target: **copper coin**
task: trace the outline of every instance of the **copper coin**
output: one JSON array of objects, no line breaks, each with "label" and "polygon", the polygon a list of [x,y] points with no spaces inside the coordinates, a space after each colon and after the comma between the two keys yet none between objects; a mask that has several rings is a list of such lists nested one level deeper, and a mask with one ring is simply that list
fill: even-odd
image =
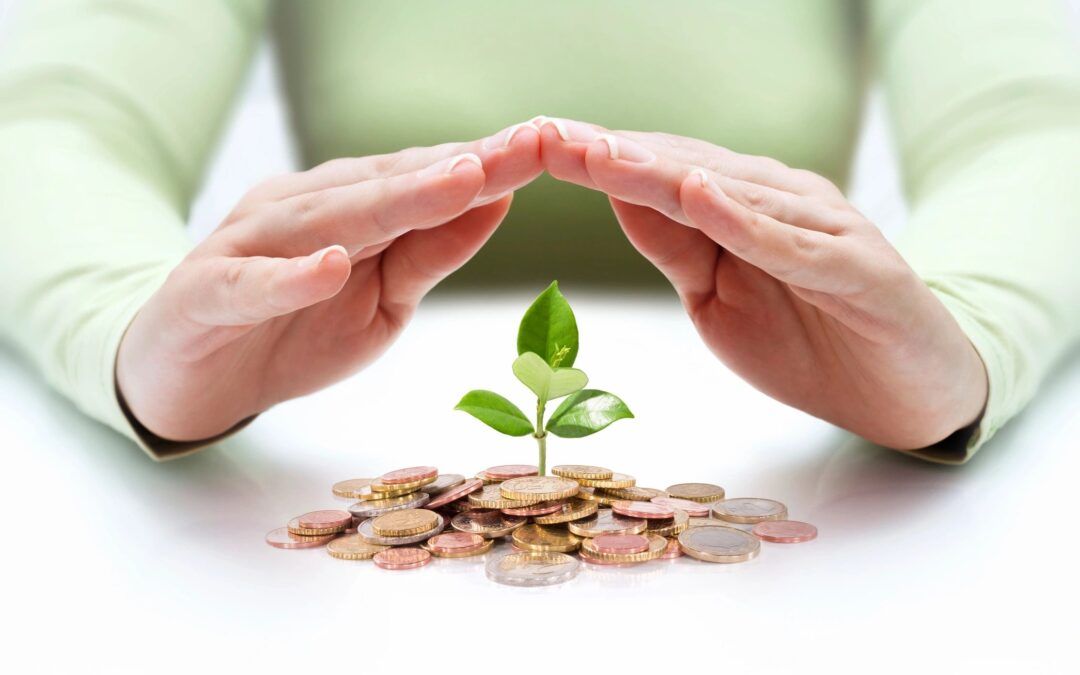
[{"label": "copper coin", "polygon": [[464,497],[473,492],[483,487],[483,480],[473,478],[465,481],[461,484],[455,487],[446,490],[432,499],[426,504],[427,508],[437,508],[448,504]]},{"label": "copper coin", "polygon": [[551,514],[561,510],[565,502],[562,500],[555,501],[541,502],[537,504],[523,507],[509,508],[501,509],[504,514],[515,516],[524,516],[528,517],[535,516],[541,516]]},{"label": "copper coin", "polygon": [[683,483],[670,486],[666,489],[670,496],[703,503],[707,503],[719,500],[725,498],[725,490],[721,486],[705,483]]},{"label": "copper coin", "polygon": [[683,556],[684,554],[682,549],[678,541],[677,537],[668,537],[668,543],[663,552],[659,557],[659,559],[675,559]]},{"label": "copper coin", "polygon": [[301,528],[312,529],[347,527],[351,524],[352,516],[349,512],[340,510],[320,510],[306,513],[296,518]]},{"label": "copper coin", "polygon": [[638,534],[605,534],[597,537],[592,540],[592,544],[598,552],[609,553],[636,553],[648,550],[649,546],[649,538]]},{"label": "copper coin", "polygon": [[295,535],[289,532],[288,527],[279,527],[266,534],[266,542],[270,545],[276,548],[287,549],[295,549],[312,548],[322,546],[334,539],[337,535],[333,534],[318,536],[311,536]]},{"label": "copper coin", "polygon": [[639,518],[654,519],[663,519],[674,518],[675,514],[675,509],[650,502],[629,501],[625,500],[619,500],[612,503],[612,511],[620,515]]},{"label": "copper coin", "polygon": [[623,562],[611,560],[604,560],[591,556],[585,549],[581,549],[577,552],[581,560],[589,564],[616,567],[630,567],[640,565],[642,562]]},{"label": "copper coin", "polygon": [[710,506],[701,503],[679,498],[667,497],[657,497],[650,500],[654,503],[669,507],[686,511],[689,516],[694,517],[709,517],[710,513]]},{"label": "copper coin", "polygon": [[342,532],[346,526],[344,525],[332,527],[310,528],[305,528],[300,525],[299,518],[292,518],[287,523],[287,529],[293,534],[307,536],[323,536],[331,534],[336,534]]},{"label": "copper coin", "polygon": [[817,536],[817,529],[814,525],[800,521],[780,520],[764,521],[756,524],[751,530],[752,534],[765,541],[776,543],[798,543],[814,540]]},{"label": "copper coin", "polygon": [[427,466],[416,466],[395,470],[382,475],[380,479],[382,483],[389,485],[415,482],[430,478],[436,478],[438,475],[438,471],[435,467]]},{"label": "copper coin", "polygon": [[374,563],[381,568],[391,570],[402,570],[419,568],[431,562],[431,554],[423,549],[414,547],[404,547],[402,548],[391,548],[377,553],[373,558]]},{"label": "copper coin", "polygon": [[482,472],[488,479],[500,481],[523,477],[538,475],[538,467],[534,465],[512,464],[508,465],[499,465],[490,467]]},{"label": "copper coin", "polygon": [[478,534],[462,532],[459,531],[446,533],[437,535],[427,540],[427,545],[434,551],[445,553],[453,553],[462,552],[478,548],[484,546],[488,540]]},{"label": "copper coin", "polygon": [[441,494],[452,488],[462,485],[466,480],[465,476],[458,474],[439,474],[435,480],[423,486],[422,490],[433,497]]}]

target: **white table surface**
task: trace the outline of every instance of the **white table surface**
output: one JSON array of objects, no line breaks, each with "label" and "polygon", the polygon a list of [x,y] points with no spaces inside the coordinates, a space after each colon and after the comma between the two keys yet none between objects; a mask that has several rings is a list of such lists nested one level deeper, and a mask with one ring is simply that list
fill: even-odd
[{"label": "white table surface", "polygon": [[817,524],[819,540],[798,545],[765,544],[758,560],[732,566],[685,559],[626,569],[585,568],[574,582],[543,589],[519,589],[492,584],[476,561],[439,560],[420,570],[399,573],[330,558],[323,550],[280,551],[264,544],[264,533],[306,510],[346,505],[329,495],[331,482],[421,463],[468,475],[493,464],[534,462],[532,439],[503,437],[452,407],[467,388],[493,388],[526,407],[530,398],[510,372],[517,322],[531,294],[431,298],[394,347],[374,367],[327,391],[280,406],[223,446],[174,463],[154,464],[124,440],[77,413],[9,352],[0,352],[0,419],[7,463],[0,475],[0,503],[7,527],[3,536],[2,666],[6,672],[254,672],[381,672],[449,665],[455,674],[467,668],[592,673],[619,665],[641,672],[693,666],[696,672],[794,672],[950,672],[1076,672],[1080,593],[1073,500],[1080,463],[1080,359],[1064,364],[1033,404],[969,465],[958,468],[931,465],[871,446],[758,393],[725,369],[706,349],[673,299],[583,295],[568,289],[583,335],[579,363],[595,385],[620,394],[638,416],[587,439],[551,439],[548,463],[595,463],[633,474],[647,487],[694,480],[720,483],[731,496],[768,496],[787,503],[792,517]]}]

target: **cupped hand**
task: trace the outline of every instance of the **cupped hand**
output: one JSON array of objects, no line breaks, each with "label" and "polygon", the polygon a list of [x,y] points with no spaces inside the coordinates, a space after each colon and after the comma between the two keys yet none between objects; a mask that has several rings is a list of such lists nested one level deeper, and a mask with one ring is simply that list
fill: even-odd
[{"label": "cupped hand", "polygon": [[720,359],[766,394],[891,448],[912,449],[927,447],[979,419],[989,391],[982,361],[954,318],[877,229],[826,179],[768,158],[745,155],[699,140],[666,134],[608,130],[578,121],[537,118],[534,122],[541,127],[543,164],[554,177],[607,193],[621,225],[632,244],[670,280],[703,339]]},{"label": "cupped hand", "polygon": [[137,314],[120,343],[116,373],[119,392],[132,414],[153,434],[178,442],[212,437],[276,403],[317,390],[362,368],[387,348],[409,320],[421,298],[442,279],[466,262],[491,235],[508,211],[512,192],[541,173],[538,131],[525,123],[478,141],[410,149],[389,155],[334,160],[307,171],[274,178],[248,192],[218,229],[192,251]]}]

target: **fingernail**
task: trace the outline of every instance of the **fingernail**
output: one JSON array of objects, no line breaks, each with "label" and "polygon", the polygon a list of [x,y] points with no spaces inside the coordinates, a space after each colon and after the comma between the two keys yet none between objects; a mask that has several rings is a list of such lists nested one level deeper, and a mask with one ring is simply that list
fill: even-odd
[{"label": "fingernail", "polygon": [[501,131],[496,134],[485,139],[482,143],[482,147],[486,150],[498,149],[508,147],[517,133],[525,129],[532,129],[539,134],[539,128],[530,121],[529,122],[519,123]]},{"label": "fingernail", "polygon": [[617,138],[610,134],[600,134],[597,139],[606,143],[608,147],[608,152],[610,160],[620,160],[637,163],[646,163],[655,159],[655,155],[644,147],[625,138]]},{"label": "fingernail", "polygon": [[478,167],[483,168],[482,162],[476,154],[472,153],[463,153],[446,160],[442,160],[418,172],[417,176],[421,178],[444,174],[449,174],[454,172],[455,168],[463,162],[470,162],[475,163]]},{"label": "fingernail", "polygon": [[332,245],[309,255],[299,260],[298,265],[301,268],[308,268],[320,265],[325,258],[333,251],[340,251],[346,257],[348,257],[348,252],[342,245]]},{"label": "fingernail", "polygon": [[700,168],[694,168],[690,173],[691,176],[698,176],[700,183],[700,187],[705,188],[708,183],[708,177],[704,169]]},{"label": "fingernail", "polygon": [[544,120],[538,123],[538,127],[541,128],[546,124],[551,124],[555,129],[562,140],[587,143],[596,139],[600,135],[592,127],[584,123],[573,120],[557,118],[550,118],[541,116]]}]

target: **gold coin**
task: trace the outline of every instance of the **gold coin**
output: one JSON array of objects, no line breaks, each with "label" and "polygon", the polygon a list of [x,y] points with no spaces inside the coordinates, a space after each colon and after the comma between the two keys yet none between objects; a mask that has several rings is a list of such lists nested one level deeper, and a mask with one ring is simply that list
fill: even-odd
[{"label": "gold coin", "polygon": [[599,510],[595,516],[581,520],[570,522],[566,525],[570,532],[579,536],[591,538],[604,534],[636,534],[643,533],[647,526],[646,519],[631,518],[615,514],[609,509]]},{"label": "gold coin", "polygon": [[734,498],[721,501],[713,505],[712,516],[728,522],[744,524],[754,524],[768,520],[782,520],[787,519],[788,513],[786,506],[775,500],[760,498]]},{"label": "gold coin", "polygon": [[589,487],[581,487],[576,496],[579,499],[596,503],[600,505],[609,506],[614,502],[619,500],[619,498],[608,495],[595,488]]},{"label": "gold coin", "polygon": [[333,539],[327,545],[327,551],[333,557],[345,560],[366,560],[371,558],[376,554],[391,547],[372,544],[365,541],[357,534],[352,534]]},{"label": "gold coin", "polygon": [[405,537],[431,530],[438,522],[438,516],[435,512],[424,509],[405,509],[384,514],[374,518],[371,523],[372,528],[377,535],[384,537]]},{"label": "gold coin", "polygon": [[626,488],[634,486],[636,482],[635,478],[627,474],[619,473],[614,473],[608,479],[577,479],[577,482],[584,486],[595,487],[610,489]]},{"label": "gold coin", "polygon": [[502,483],[499,487],[503,498],[515,500],[532,500],[547,501],[563,499],[574,496],[579,491],[580,487],[576,481],[555,476],[528,476],[509,480]]},{"label": "gold coin", "polygon": [[360,488],[356,491],[356,497],[362,501],[369,501],[389,499],[411,495],[416,491],[415,489],[387,491],[381,492],[377,492],[373,490],[371,485]]},{"label": "gold coin", "polygon": [[725,496],[725,490],[720,486],[706,483],[683,483],[669,486],[666,490],[671,497],[685,499],[702,503],[708,503],[723,499]]},{"label": "gold coin", "polygon": [[514,530],[512,537],[514,544],[521,548],[533,551],[566,553],[577,549],[581,543],[581,538],[571,533],[563,526],[548,526],[533,524],[529,524]]},{"label": "gold coin", "polygon": [[332,491],[333,495],[340,497],[356,499],[360,498],[360,492],[365,488],[369,486],[373,479],[364,478],[346,480],[335,483],[332,487]]},{"label": "gold coin", "polygon": [[688,529],[691,528],[705,526],[729,526],[732,524],[716,519],[709,517],[690,517],[689,522]]},{"label": "gold coin", "polygon": [[373,480],[370,484],[371,491],[385,495],[388,493],[405,493],[415,491],[426,485],[430,484],[436,481],[438,477],[437,475],[414,481],[403,483],[389,484],[382,482],[381,478]]},{"label": "gold coin", "polygon": [[613,474],[612,470],[603,467],[588,465],[559,465],[551,468],[551,473],[556,476],[577,480],[603,480],[610,479]]},{"label": "gold coin", "polygon": [[287,524],[287,528],[290,534],[305,536],[322,536],[330,534],[335,534],[344,531],[347,525],[319,528],[307,528],[300,526],[300,518],[293,518]]},{"label": "gold coin", "polygon": [[533,522],[544,525],[563,523],[581,519],[592,515],[597,512],[599,504],[596,502],[591,502],[575,499],[563,504],[561,510],[547,515],[533,517]]},{"label": "gold coin", "polygon": [[485,539],[484,543],[478,547],[462,551],[451,552],[438,550],[433,548],[426,542],[420,544],[420,547],[427,551],[436,557],[447,558],[460,558],[471,557],[484,554],[490,551],[495,543],[495,539]]},{"label": "gold coin", "polygon": [[671,537],[677,535],[689,528],[690,517],[686,511],[679,509],[675,509],[675,514],[673,519],[661,521],[648,521],[646,532],[666,537]]},{"label": "gold coin", "polygon": [[760,550],[760,541],[751,534],[735,528],[721,526],[717,527],[695,527],[682,532],[678,537],[679,545],[687,555],[707,562],[733,563],[747,561],[757,556]]},{"label": "gold coin", "polygon": [[482,508],[500,509],[509,508],[520,508],[532,505],[545,500],[541,497],[525,499],[511,499],[503,496],[501,492],[501,483],[485,485],[479,490],[469,494],[468,499],[469,503]]},{"label": "gold coin", "polygon": [[604,561],[623,563],[637,563],[657,559],[663,554],[668,544],[668,540],[664,537],[653,533],[645,533],[649,541],[649,548],[645,551],[634,553],[614,553],[599,551],[593,543],[593,539],[585,539],[580,547],[591,557]]},{"label": "gold coin", "polygon": [[609,496],[619,500],[642,501],[650,501],[654,498],[659,497],[668,497],[667,493],[657,489],[633,486],[626,488],[596,488],[596,491],[605,496]]},{"label": "gold coin", "polygon": [[477,474],[476,474],[475,478],[482,480],[485,486],[490,485],[502,483],[503,479],[492,478],[483,471]]}]

